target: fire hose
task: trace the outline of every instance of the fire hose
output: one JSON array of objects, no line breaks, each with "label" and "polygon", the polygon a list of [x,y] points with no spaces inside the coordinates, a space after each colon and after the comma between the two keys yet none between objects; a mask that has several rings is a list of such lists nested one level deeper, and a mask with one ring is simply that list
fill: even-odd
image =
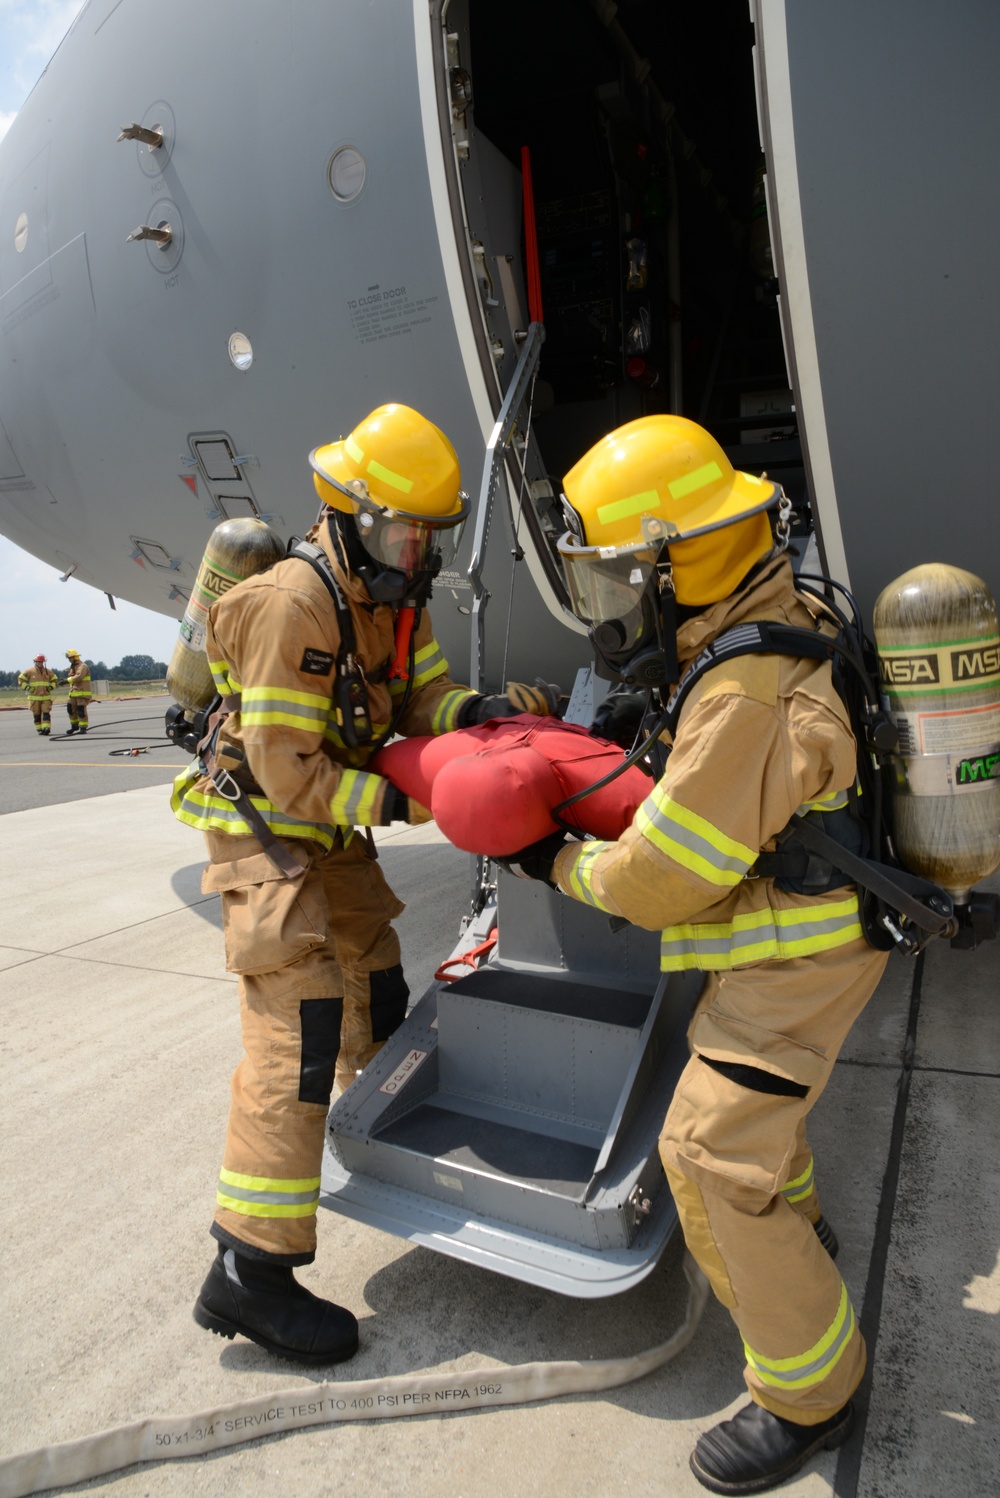
[{"label": "fire hose", "polygon": [[657,1370],[677,1356],[693,1338],[708,1298],[708,1282],[687,1253],[683,1264],[689,1290],[684,1322],[666,1342],[632,1357],[586,1362],[571,1361],[545,1362],[305,1386],[213,1408],[191,1415],[171,1417],[154,1416],[87,1436],[0,1459],[0,1498],[18,1498],[104,1476],[138,1463],[185,1458],[248,1442],[260,1437],[320,1425],[519,1405],[578,1393],[599,1392],[627,1384]]}]

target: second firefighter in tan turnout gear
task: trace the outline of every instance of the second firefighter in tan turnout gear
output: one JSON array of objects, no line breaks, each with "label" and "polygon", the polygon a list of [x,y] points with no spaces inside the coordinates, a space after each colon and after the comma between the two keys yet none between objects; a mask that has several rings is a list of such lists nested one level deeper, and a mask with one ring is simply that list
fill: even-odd
[{"label": "second firefighter in tan turnout gear", "polygon": [[72,734],[78,733],[86,734],[88,727],[88,706],[92,699],[90,668],[75,649],[70,649],[65,652],[68,663],[66,683],[69,689],[67,705],[70,727],[67,733]]},{"label": "second firefighter in tan turnout gear", "polygon": [[[397,821],[422,822],[429,814],[365,765],[390,734],[437,734],[483,717],[525,711],[525,689],[512,686],[507,697],[490,699],[452,682],[426,607],[435,571],[453,558],[468,508],[453,447],[438,428],[407,406],[389,405],[372,412],[349,436],[312,454],[315,486],[325,505],[304,549],[232,588],[209,612],[207,651],[226,717],[214,745],[215,784],[198,760],[176,780],[172,804],[179,819],[204,831],[211,861],[202,888],[221,893],[228,969],[239,974],[244,1056],[233,1077],[228,1132],[212,1229],[225,1267],[214,1266],[196,1307],[196,1320],[226,1336],[240,1331],[285,1356],[311,1362],[350,1356],[357,1342],[356,1324],[302,1305],[290,1269],[314,1259],[325,1120],[335,1080],[346,1087],[403,1021],[408,997],[393,920],[404,908],[386,883],[364,829]],[[260,1298],[269,1293],[251,1282],[263,1264],[288,1276],[291,1300],[272,1313]],[[552,710],[551,693],[538,689],[538,712]]]},{"label": "second firefighter in tan turnout gear", "polygon": [[[525,872],[552,880],[564,894],[661,934],[662,970],[702,969],[708,977],[690,1031],[691,1055],[666,1117],[659,1148],[689,1247],[741,1332],[752,1404],[697,1443],[691,1466],[702,1484],[717,1492],[760,1492],[781,1483],[819,1448],[838,1444],[850,1432],[852,1396],[865,1369],[865,1350],[848,1293],[828,1250],[837,1244],[819,1209],[805,1119],[821,1094],[843,1041],[883,973],[887,955],[868,946],[862,934],[857,891],[844,880],[806,895],[785,879],[755,877],[755,863],[796,813],[844,819],[856,772],[856,740],[827,662],[776,654],[745,654],[705,671],[682,708],[666,769],[618,841],[573,843]],[[560,544],[571,596],[608,668],[635,675],[635,662],[654,658],[672,608],[680,672],[726,629],[755,619],[825,630],[818,607],[796,592],[790,561],[773,545],[767,510],[781,498],[773,484],[735,471],[709,433],[680,417],[645,417],[610,434],[565,476],[569,532]]]},{"label": "second firefighter in tan turnout gear", "polygon": [[57,673],[47,667],[45,655],[39,654],[33,659],[33,664],[18,675],[18,685],[29,697],[36,734],[41,737],[49,737],[51,730],[51,711],[53,694],[58,683]]}]

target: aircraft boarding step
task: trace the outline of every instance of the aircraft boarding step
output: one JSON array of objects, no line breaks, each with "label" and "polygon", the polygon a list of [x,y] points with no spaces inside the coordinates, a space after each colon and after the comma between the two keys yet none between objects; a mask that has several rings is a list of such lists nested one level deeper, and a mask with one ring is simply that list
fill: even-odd
[{"label": "aircraft boarding step", "polygon": [[[599,1296],[625,1289],[652,1269],[676,1225],[676,1214],[657,1154],[657,1139],[674,1084],[687,1059],[686,1022],[701,982],[700,974],[663,978],[653,970],[592,977],[561,969],[542,972],[511,961],[509,941],[505,953],[466,977],[431,988],[373,1062],[330,1111],[322,1203],[348,1215],[466,1260],[574,1295]],[[598,915],[578,905],[569,917]]]}]

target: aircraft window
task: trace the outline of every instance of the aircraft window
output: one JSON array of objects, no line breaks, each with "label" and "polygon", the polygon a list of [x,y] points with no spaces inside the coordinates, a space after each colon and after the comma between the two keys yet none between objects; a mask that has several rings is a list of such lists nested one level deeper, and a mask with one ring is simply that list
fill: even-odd
[{"label": "aircraft window", "polygon": [[194,447],[208,479],[213,481],[240,480],[240,475],[232,460],[234,456],[228,442],[221,440],[195,442]]},{"label": "aircraft window", "polygon": [[259,510],[251,497],[246,495],[236,495],[228,494],[223,496],[216,494],[214,496],[217,508],[225,519],[250,516],[259,518]]},{"label": "aircraft window", "polygon": [[253,360],[253,351],[250,339],[240,331],[231,334],[228,341],[228,350],[230,359],[236,369],[246,371],[251,367]]},{"label": "aircraft window", "polygon": [[359,151],[352,146],[343,146],[334,152],[328,167],[328,180],[334,196],[341,202],[350,202],[360,194],[365,184],[367,169],[365,159]]},{"label": "aircraft window", "polygon": [[21,212],[18,217],[16,222],[14,236],[14,245],[17,252],[20,253],[25,249],[28,236],[28,217],[25,212]]},{"label": "aircraft window", "polygon": [[158,543],[135,537],[129,537],[135,549],[134,555],[140,556],[153,566],[163,568],[173,568],[173,559],[164,547]]}]

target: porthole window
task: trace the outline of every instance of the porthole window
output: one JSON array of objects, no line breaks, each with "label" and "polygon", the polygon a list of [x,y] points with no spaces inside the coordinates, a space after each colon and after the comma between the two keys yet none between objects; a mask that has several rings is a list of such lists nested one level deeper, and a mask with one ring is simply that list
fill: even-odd
[{"label": "porthole window", "polygon": [[331,190],[338,201],[346,203],[356,199],[365,185],[367,170],[365,159],[354,146],[342,146],[336,150],[331,158],[328,169],[328,179]]}]

